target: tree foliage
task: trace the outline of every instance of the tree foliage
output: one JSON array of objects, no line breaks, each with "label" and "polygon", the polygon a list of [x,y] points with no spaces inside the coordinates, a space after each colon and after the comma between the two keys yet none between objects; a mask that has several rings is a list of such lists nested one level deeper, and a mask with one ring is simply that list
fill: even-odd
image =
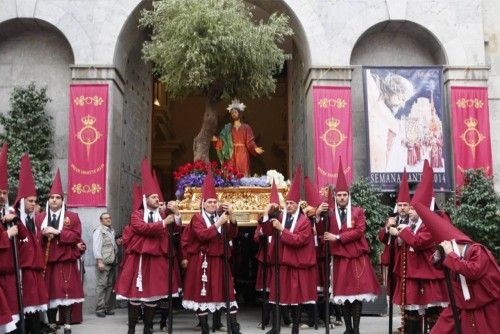
[{"label": "tree foliage", "polygon": [[475,241],[482,244],[492,251],[496,258],[500,261],[500,196],[495,192],[492,178],[486,176],[483,169],[470,169],[465,172],[464,185],[446,204],[445,209],[450,215],[454,224]]},{"label": "tree foliage", "polygon": [[366,228],[365,235],[372,249],[371,257],[374,264],[379,263],[379,259],[382,249],[383,244],[378,239],[378,231],[387,218],[390,208],[386,205],[382,203],[381,198],[382,194],[374,188],[366,178],[358,178],[351,186],[351,198],[353,204],[364,209],[366,220]]},{"label": "tree foliage", "polygon": [[52,150],[53,142],[53,131],[52,118],[46,114],[45,108],[50,99],[47,95],[46,87],[38,88],[34,82],[25,87],[15,87],[10,96],[10,109],[7,115],[0,114],[0,123],[3,127],[3,131],[0,134],[0,141],[8,143],[9,190],[11,198],[16,197],[20,163],[20,159],[23,154],[27,152],[29,154],[39,198],[39,202],[43,203],[46,199],[52,183],[52,176],[51,171],[53,160],[53,154]]},{"label": "tree foliage", "polygon": [[272,76],[282,70],[286,55],[278,46],[286,36],[292,35],[292,31],[288,24],[289,18],[282,14],[272,14],[267,22],[254,23],[250,8],[241,0],[161,0],[153,2],[153,10],[143,10],[140,26],[152,28],[151,40],[144,43],[143,54],[145,59],[152,62],[155,71],[166,86],[170,97],[181,98],[194,93],[201,93],[214,99],[237,97],[257,97],[269,95],[275,91],[276,81]]}]

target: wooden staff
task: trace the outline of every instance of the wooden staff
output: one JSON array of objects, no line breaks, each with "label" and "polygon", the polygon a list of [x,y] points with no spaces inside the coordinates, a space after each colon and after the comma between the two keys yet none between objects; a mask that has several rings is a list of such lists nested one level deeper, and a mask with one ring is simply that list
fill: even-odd
[{"label": "wooden staff", "polygon": [[[330,317],[329,306],[330,302],[329,298],[330,278],[330,248],[329,241],[324,241],[325,245],[325,259],[324,266],[325,276],[325,280],[323,289],[325,311],[325,333],[329,334],[330,326]],[[322,212],[321,216],[323,220],[325,232],[329,232],[330,228],[330,224],[329,213],[327,210],[326,212]]]},{"label": "wooden staff", "polygon": [[393,272],[394,264],[395,248],[394,244],[396,240],[397,239],[390,236],[389,237],[390,242],[389,249],[389,260],[388,273],[388,277],[389,285],[388,283],[389,303],[389,334],[392,334],[393,326],[393,308],[394,282],[393,284],[394,278]]},{"label": "wooden staff", "polygon": [[275,323],[276,333],[280,333],[281,322],[280,309],[280,290],[279,283],[280,279],[279,254],[279,231],[275,229],[273,238],[275,238],[274,247],[274,256],[275,284],[275,317],[274,319]]},{"label": "wooden staff", "polygon": [[[22,270],[19,263],[19,251],[17,245],[17,237],[12,235],[11,239],[13,254],[14,267],[15,271],[16,287],[18,306],[19,317],[21,334],[25,334],[26,332],[23,299],[23,293],[22,274]],[[14,225],[13,221],[8,224],[8,229]],[[5,209],[2,209],[2,217],[6,216],[5,215]]]},{"label": "wooden staff", "polygon": [[455,298],[452,285],[450,269],[442,264],[445,257],[444,249],[441,245],[437,245],[436,250],[433,256],[433,264],[438,267],[442,266],[445,276],[446,285],[452,311],[454,321],[455,333],[458,334],[462,334],[462,329]]},{"label": "wooden staff", "polygon": [[173,227],[172,223],[168,225],[168,229],[169,237],[168,235],[169,247],[168,251],[169,271],[168,282],[169,286],[169,290],[168,303],[169,307],[168,322],[168,334],[172,334],[173,330],[173,314],[172,310],[173,306],[173,298],[172,294],[173,276],[174,265],[173,250]]},{"label": "wooden staff", "polygon": [[389,334],[392,334],[393,326],[393,310],[394,284],[394,276],[393,269],[394,271],[395,245],[396,241],[397,243],[397,238],[389,234],[389,261],[387,277],[388,279],[389,309]]},{"label": "wooden staff", "polygon": [[[222,227],[223,238],[224,262],[224,290],[225,294],[226,314],[227,329],[227,333],[231,334],[230,317],[230,305],[229,272],[229,265],[228,261],[229,251],[228,246],[227,227],[228,221]],[[228,213],[223,213],[226,214]]]},{"label": "wooden staff", "polygon": [[401,248],[401,265],[402,265],[401,292],[401,333],[404,334],[405,332],[405,316],[406,290],[406,286],[407,264],[407,246],[404,244]]},{"label": "wooden staff", "polygon": [[268,302],[267,293],[267,247],[268,241],[267,237],[264,236],[261,240],[261,245],[262,243],[264,257],[263,262],[263,276],[262,280],[263,302],[261,313],[261,329],[264,330],[265,328],[265,322],[264,320],[266,316],[266,306]]}]

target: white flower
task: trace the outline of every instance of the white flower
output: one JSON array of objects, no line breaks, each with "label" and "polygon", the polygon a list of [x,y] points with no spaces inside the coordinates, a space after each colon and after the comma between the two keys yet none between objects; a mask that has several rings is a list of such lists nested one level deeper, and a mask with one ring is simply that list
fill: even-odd
[{"label": "white flower", "polygon": [[268,170],[266,174],[267,178],[267,182],[272,185],[273,179],[275,180],[276,186],[282,188],[287,186],[287,183],[283,175],[275,170]]}]

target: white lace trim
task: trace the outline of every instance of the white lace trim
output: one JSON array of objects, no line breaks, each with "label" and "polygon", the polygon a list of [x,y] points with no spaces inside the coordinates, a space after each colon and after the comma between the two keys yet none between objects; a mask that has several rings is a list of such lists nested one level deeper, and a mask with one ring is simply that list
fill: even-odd
[{"label": "white lace trim", "polygon": [[417,311],[424,310],[428,308],[435,307],[441,307],[445,308],[447,307],[449,303],[447,302],[437,302],[435,303],[431,303],[424,305],[417,305],[415,304],[405,305],[405,310],[413,311]]},{"label": "white lace trim", "polygon": [[42,304],[40,305],[36,305],[24,307],[24,312],[25,314],[30,313],[42,312],[47,311],[48,307],[48,305],[46,304]]},{"label": "white lace trim", "polygon": [[16,330],[16,320],[12,320],[12,321],[6,324],[0,325],[0,333],[7,333]]},{"label": "white lace trim", "polygon": [[[121,295],[117,294],[116,297],[117,300],[129,300],[134,301],[149,302],[153,302],[157,301],[161,299],[165,299],[169,297],[169,295],[162,295],[149,297],[139,298],[131,298]],[[177,293],[173,293],[172,296],[173,298],[179,297],[179,293],[183,290],[179,288]]]},{"label": "white lace trim", "polygon": [[351,295],[343,296],[344,295],[339,295],[335,296],[329,300],[334,302],[332,303],[338,304],[342,304],[346,301],[352,302],[357,300],[360,301],[371,302],[375,300],[378,296],[374,294],[370,293],[366,293],[368,294]]},{"label": "white lace trim", "polygon": [[49,301],[49,308],[55,308],[59,306],[67,306],[78,303],[82,303],[84,302],[84,298],[79,298],[81,299],[53,299]]},{"label": "white lace trim", "polygon": [[[215,303],[199,303],[194,301],[188,300],[183,300],[182,305],[184,308],[194,310],[194,311],[199,310],[203,311],[208,310],[211,312],[215,312],[215,311],[226,307],[226,303],[225,302]],[[230,308],[238,308],[237,302],[235,301],[231,301],[230,304]]]},{"label": "white lace trim", "polygon": [[[314,304],[318,301],[314,300],[309,300],[311,301],[306,301],[299,304],[298,303],[288,304],[284,303],[280,303],[280,305],[286,306],[288,305],[295,306],[303,304]],[[274,301],[270,301],[267,303],[275,305],[274,304],[276,303]]]}]

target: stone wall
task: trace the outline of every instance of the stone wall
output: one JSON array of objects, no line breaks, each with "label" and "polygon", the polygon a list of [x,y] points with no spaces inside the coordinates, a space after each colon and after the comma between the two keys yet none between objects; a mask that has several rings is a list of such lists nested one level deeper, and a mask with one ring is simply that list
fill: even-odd
[{"label": "stone wall", "polygon": [[[496,0],[382,0],[360,1],[248,0],[268,12],[283,11],[290,15],[295,32],[292,59],[289,63],[287,94],[289,155],[287,164],[293,168],[300,163],[304,164],[306,174],[313,177],[312,128],[312,85],[344,85],[353,87],[355,177],[366,174],[366,139],[363,128],[364,118],[360,65],[416,65],[445,64],[446,89],[450,84],[489,85],[491,130],[500,126],[500,24],[497,19],[500,3]],[[54,117],[56,136],[56,166],[61,168],[63,183],[67,180],[67,157],[68,87],[71,82],[106,83],[110,85],[110,110],[108,148],[108,207],[119,230],[128,221],[131,199],[131,184],[140,177],[140,160],[150,154],[151,70],[140,58],[140,48],[145,35],[136,28],[139,9],[151,5],[151,0],[102,1],[0,0],[0,113],[8,110],[8,94],[14,85],[27,83],[33,80],[40,84],[49,84],[48,94],[53,100],[48,107],[49,114]],[[83,236],[89,247],[86,257],[88,276],[86,294],[93,294],[93,262],[90,239],[93,228],[98,224],[98,216],[105,208],[78,209],[84,225]],[[492,131],[494,170],[496,176],[500,176],[500,132]]]},{"label": "stone wall", "polygon": [[489,72],[488,86],[489,102],[490,124],[491,137],[493,156],[493,169],[495,180],[495,187],[497,192],[500,191],[500,182],[498,181],[500,177],[500,136],[499,132],[495,130],[500,128],[500,22],[497,15],[500,10],[500,3],[496,0],[482,0],[482,9],[484,24],[484,42],[486,58],[485,65],[490,67]]},{"label": "stone wall", "polygon": [[53,117],[54,143],[54,162],[55,168],[60,168],[63,180],[66,179],[67,159],[69,96],[69,85],[71,81],[71,73],[69,67],[73,62],[73,56],[71,48],[64,36],[53,26],[40,22],[23,20],[19,19],[0,24],[0,112],[5,115],[10,108],[9,101],[10,94],[15,86],[25,86],[34,81],[38,87],[47,87],[47,94],[51,100],[48,104],[46,110],[49,116]]}]

